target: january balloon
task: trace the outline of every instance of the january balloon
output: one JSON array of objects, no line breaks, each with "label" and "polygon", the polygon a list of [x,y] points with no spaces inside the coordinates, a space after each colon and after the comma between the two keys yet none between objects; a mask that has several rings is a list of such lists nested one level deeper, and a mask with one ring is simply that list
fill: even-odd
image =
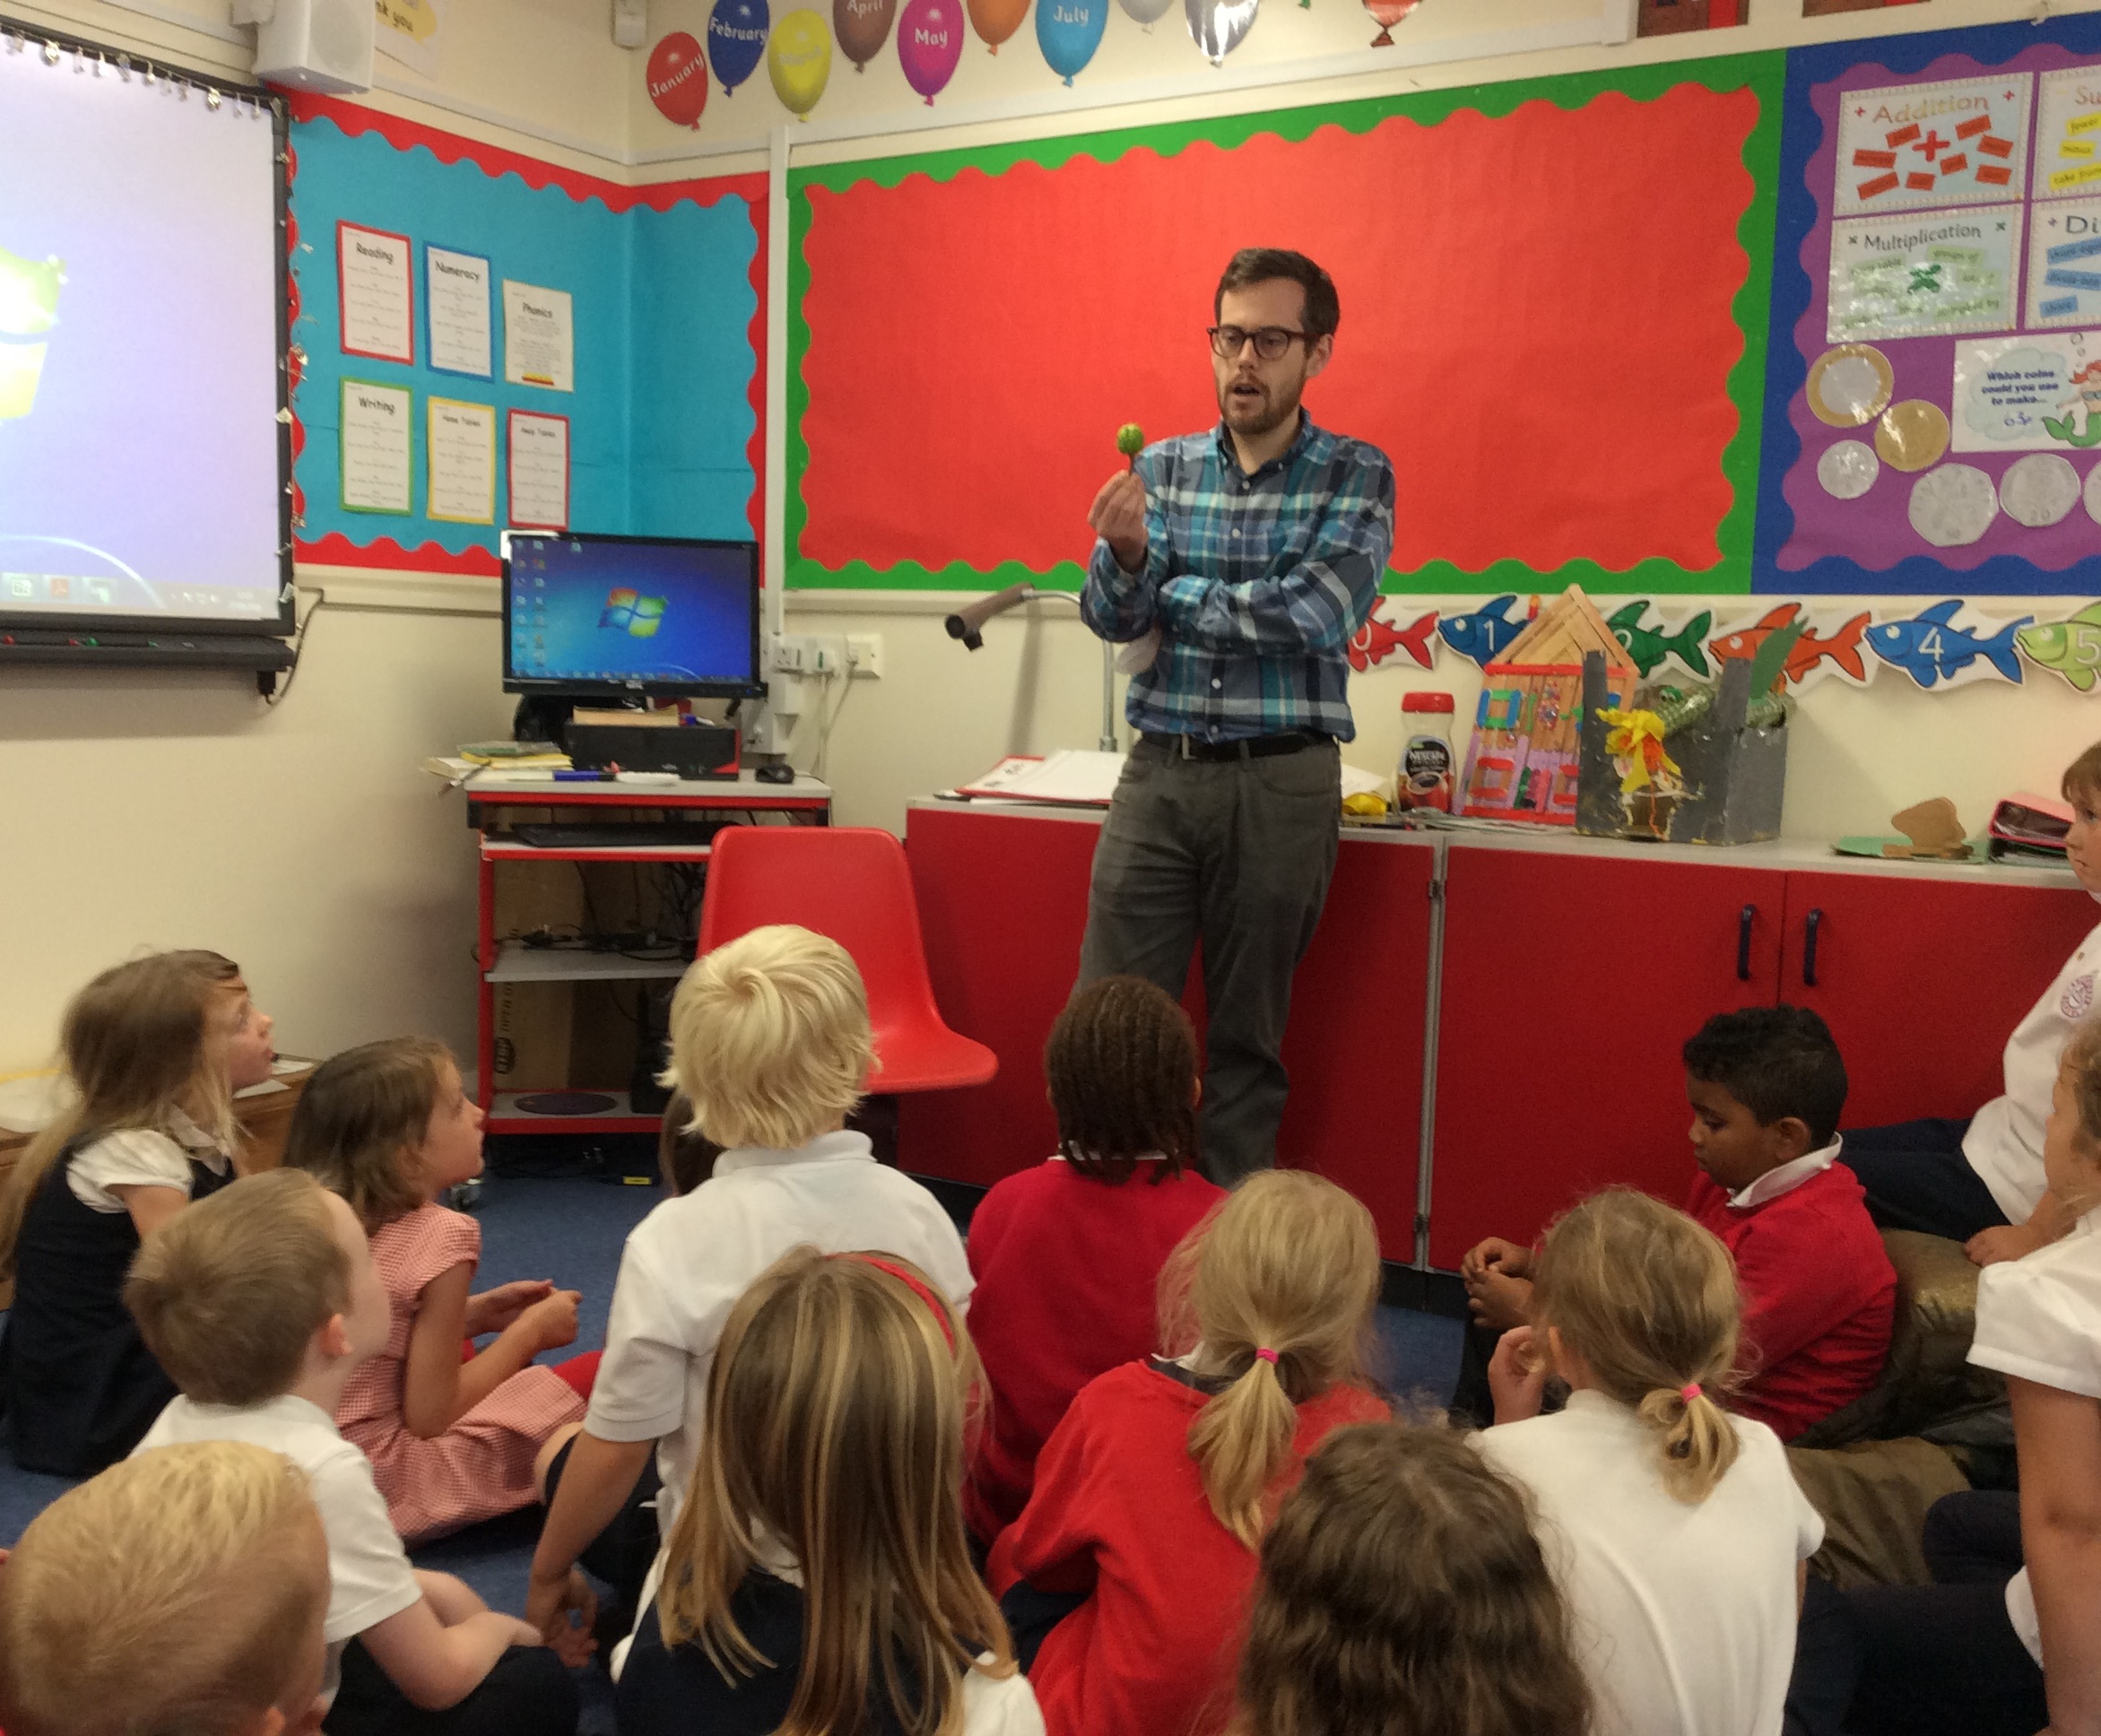
[{"label": "january balloon", "polygon": [[708,95],[708,68],[699,43],[688,31],[668,33],[654,47],[646,65],[646,86],[651,100],[663,115],[677,125],[697,128]]}]

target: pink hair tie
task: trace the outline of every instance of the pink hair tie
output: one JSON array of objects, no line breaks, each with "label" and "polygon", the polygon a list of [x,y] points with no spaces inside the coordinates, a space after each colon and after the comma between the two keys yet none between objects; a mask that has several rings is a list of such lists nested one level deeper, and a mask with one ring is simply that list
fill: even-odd
[{"label": "pink hair tie", "polygon": [[1256,1358],[1274,1366],[1278,1361],[1278,1354],[1274,1350],[1264,1347],[1255,1349],[1255,1355]]},{"label": "pink hair tie", "polygon": [[1703,1396],[1703,1388],[1697,1382],[1689,1384],[1680,1389],[1679,1395],[1683,1402],[1689,1405],[1696,1399]]}]

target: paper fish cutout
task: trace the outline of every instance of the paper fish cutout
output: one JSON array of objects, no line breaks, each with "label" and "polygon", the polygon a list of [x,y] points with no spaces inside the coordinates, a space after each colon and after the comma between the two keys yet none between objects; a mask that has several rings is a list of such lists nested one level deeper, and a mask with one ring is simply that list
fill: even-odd
[{"label": "paper fish cutout", "polygon": [[[1863,612],[1846,621],[1830,639],[1819,637],[1812,629],[1805,629],[1788,654],[1782,672],[1789,685],[1799,685],[1826,657],[1852,679],[1863,682],[1868,679],[1861,648],[1864,635],[1870,631],[1871,614]],[[1749,628],[1737,629],[1711,642],[1708,648],[1720,662],[1752,658],[1771,634],[1793,624],[1802,607],[1798,602],[1776,607]]]},{"label": "paper fish cutout", "polygon": [[1516,602],[1515,594],[1504,594],[1490,600],[1479,610],[1461,615],[1446,617],[1437,622],[1438,634],[1459,654],[1485,667],[1518,638],[1537,611],[1537,600],[1525,616],[1515,617],[1508,612]]},{"label": "paper fish cutout", "polygon": [[1704,611],[1694,617],[1675,635],[1639,624],[1651,605],[1647,598],[1626,604],[1605,621],[1632,659],[1639,675],[1645,678],[1667,657],[1675,655],[1693,674],[1706,678],[1710,670],[1701,644],[1712,623],[1711,612]]},{"label": "paper fish cutout", "polygon": [[2024,678],[2017,653],[2017,633],[2035,618],[2024,615],[1989,638],[1981,638],[1954,624],[1954,617],[1962,605],[1960,598],[1939,602],[1912,619],[1875,624],[1867,629],[1867,641],[1879,657],[1906,673],[1920,686],[1930,689],[1939,681],[1954,679],[1982,657],[2009,681],[2020,682]]},{"label": "paper fish cutout", "polygon": [[1386,621],[1375,610],[1350,640],[1346,654],[1351,668],[1360,673],[1382,662],[1396,650],[1404,650],[1421,668],[1430,668],[1433,661],[1429,638],[1438,619],[1437,611],[1427,612],[1404,629]]},{"label": "paper fish cutout", "polygon": [[2020,651],[2036,665],[2056,673],[2080,692],[2092,691],[2101,673],[2101,602],[2088,605],[2065,621],[2026,627],[2015,635]]}]

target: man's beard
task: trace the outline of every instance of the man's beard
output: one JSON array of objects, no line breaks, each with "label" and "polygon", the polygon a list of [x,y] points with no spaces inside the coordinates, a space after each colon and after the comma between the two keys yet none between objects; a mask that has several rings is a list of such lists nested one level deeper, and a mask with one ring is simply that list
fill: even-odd
[{"label": "man's beard", "polygon": [[1253,421],[1235,421],[1235,403],[1230,395],[1232,386],[1240,382],[1229,380],[1218,395],[1221,416],[1234,431],[1257,437],[1268,434],[1286,423],[1298,409],[1304,383],[1302,378],[1289,388],[1288,394],[1281,388],[1274,390],[1263,401],[1263,407]]}]

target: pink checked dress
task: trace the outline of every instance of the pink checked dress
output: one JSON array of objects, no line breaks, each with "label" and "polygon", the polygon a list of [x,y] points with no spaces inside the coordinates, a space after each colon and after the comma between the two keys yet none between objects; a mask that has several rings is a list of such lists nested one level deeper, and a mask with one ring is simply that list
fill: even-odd
[{"label": "pink checked dress", "polygon": [[396,1532],[412,1545],[534,1503],[533,1464],[539,1448],[557,1428],[583,1419],[586,1406],[574,1390],[549,1367],[533,1364],[512,1376],[440,1436],[427,1440],[412,1434],[404,1421],[403,1389],[411,1333],[425,1287],[456,1263],[479,1264],[480,1225],[464,1214],[430,1202],[382,1227],[370,1239],[371,1252],[389,1297],[393,1322],[386,1348],[353,1375],[340,1401],[335,1419],[343,1435],[368,1454]]}]

